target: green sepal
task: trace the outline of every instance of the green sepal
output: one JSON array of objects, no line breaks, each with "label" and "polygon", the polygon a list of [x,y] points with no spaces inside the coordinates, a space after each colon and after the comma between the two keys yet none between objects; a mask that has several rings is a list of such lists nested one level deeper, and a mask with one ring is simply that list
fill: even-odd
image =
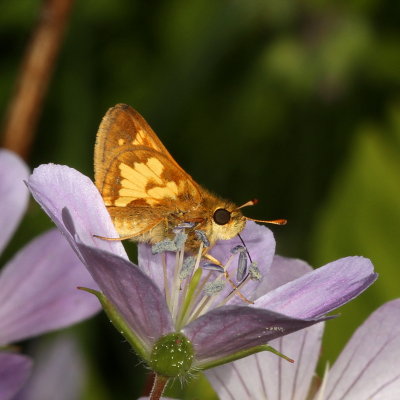
[{"label": "green sepal", "polygon": [[293,364],[294,360],[289,358],[272,347],[266,344],[264,345],[256,346],[249,349],[243,350],[233,354],[204,363],[197,367],[202,370],[205,370],[211,368],[231,362],[248,356],[256,353],[264,351],[268,351],[273,353]]},{"label": "green sepal", "polygon": [[126,340],[127,340],[138,355],[147,362],[149,362],[150,352],[152,350],[145,346],[141,339],[137,336],[134,333],[121,315],[116,309],[112,303],[108,300],[104,294],[96,290],[83,287],[78,287],[78,289],[88,292],[95,295],[100,302],[111,323],[112,323],[119,333],[123,335]]}]

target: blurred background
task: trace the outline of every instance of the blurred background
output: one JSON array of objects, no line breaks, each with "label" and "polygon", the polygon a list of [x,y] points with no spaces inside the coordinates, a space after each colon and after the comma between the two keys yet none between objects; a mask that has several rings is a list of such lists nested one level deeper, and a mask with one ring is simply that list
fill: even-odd
[{"label": "blurred background", "polygon": [[[400,295],[399,241],[400,237],[400,3],[378,0],[217,0],[115,0],[87,0],[74,3],[27,159],[31,168],[49,162],[69,165],[93,178],[93,150],[97,128],[106,110],[118,102],[128,103],[143,115],[179,163],[200,183],[209,189],[239,204],[256,197],[261,203],[245,211],[248,216],[261,219],[288,218],[288,226],[271,228],[275,233],[278,254],[305,259],[315,268],[343,256],[360,255],[371,258],[380,277],[368,291],[340,310],[341,317],[327,324],[322,352],[321,371],[328,360],[331,365],[356,327],[378,306]],[[148,373],[102,314],[69,330],[78,340],[86,359],[88,379],[81,399],[132,399],[142,393]],[[25,48],[34,29],[43,2],[37,0],[2,2],[0,17],[0,108],[4,119],[13,94]],[[52,225],[34,201],[2,260],[6,260],[28,240]],[[189,399],[209,398],[200,379],[181,389],[178,384],[174,394]],[[40,340],[53,340],[54,334]]]}]

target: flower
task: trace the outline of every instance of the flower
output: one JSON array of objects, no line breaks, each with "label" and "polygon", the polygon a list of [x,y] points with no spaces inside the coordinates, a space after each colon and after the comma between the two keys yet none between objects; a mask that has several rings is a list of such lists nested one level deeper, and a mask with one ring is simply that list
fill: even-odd
[{"label": "flower", "polygon": [[70,334],[60,334],[51,340],[47,340],[34,344],[33,353],[35,361],[32,373],[29,379],[17,396],[15,400],[39,400],[57,398],[57,400],[77,400],[83,397],[85,381],[88,377],[87,365],[83,355],[84,353],[80,347],[78,340]]},{"label": "flower", "polygon": [[[10,352],[9,344],[53,330],[68,326],[91,316],[100,310],[98,304],[76,289],[77,285],[97,286],[58,230],[53,229],[36,238],[17,253],[0,272],[0,396],[1,400],[12,398],[28,378],[32,364],[31,358]],[[5,150],[0,150],[0,197],[1,201],[0,216],[1,229],[0,236],[0,251],[2,251],[15,230],[27,206],[28,192],[23,182],[29,175],[27,167],[15,154]]]},{"label": "flower", "polygon": [[[139,267],[129,261],[120,241],[106,241],[93,236],[97,235],[113,238],[117,235],[100,195],[91,180],[67,166],[43,165],[34,171],[28,182],[32,194],[65,235],[92,275],[102,292],[87,290],[97,295],[114,324],[152,369],[162,376],[181,376],[191,371],[209,368],[263,350],[274,350],[265,344],[274,339],[330,318],[324,315],[352,299],[374,282],[377,277],[369,260],[361,257],[350,257],[338,260],[289,282],[269,292],[265,290],[270,279],[269,273],[275,248],[275,243],[271,232],[266,228],[249,222],[242,235],[251,256],[258,261],[258,268],[264,280],[245,278],[245,283],[238,284],[242,297],[236,296],[232,286],[220,284],[222,274],[213,270],[203,273],[199,265],[202,250],[190,260],[183,253],[184,232],[178,233],[175,241],[163,242],[152,250],[176,247],[177,251],[152,255],[151,247],[143,244],[139,246]],[[210,252],[225,265],[231,278],[236,267],[233,260],[238,257],[239,247],[241,242],[236,238],[229,241],[221,241]],[[243,298],[254,300],[254,304],[248,304]],[[189,272],[184,268],[190,265]]]},{"label": "flower", "polygon": [[[271,344],[297,361],[292,365],[267,353],[259,353],[237,361],[208,370],[206,374],[221,400],[227,399],[232,400],[262,400],[266,399],[297,400],[313,399],[318,400],[359,399],[386,399],[390,400],[400,398],[400,298],[383,305],[368,318],[356,331],[331,369],[327,371],[319,388],[315,386],[314,372],[320,352],[323,329],[323,323],[305,329],[275,340]],[[286,266],[279,261],[272,270],[284,267],[284,273],[289,274],[293,272],[286,268],[297,268],[296,263],[289,260]]]}]

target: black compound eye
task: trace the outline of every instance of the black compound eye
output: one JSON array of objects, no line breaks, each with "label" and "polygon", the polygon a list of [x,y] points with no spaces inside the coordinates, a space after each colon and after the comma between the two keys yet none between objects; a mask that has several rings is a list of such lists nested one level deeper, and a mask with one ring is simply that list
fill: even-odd
[{"label": "black compound eye", "polygon": [[230,220],[231,218],[231,214],[228,210],[220,208],[215,211],[213,217],[214,221],[219,225],[223,225],[227,224]]}]

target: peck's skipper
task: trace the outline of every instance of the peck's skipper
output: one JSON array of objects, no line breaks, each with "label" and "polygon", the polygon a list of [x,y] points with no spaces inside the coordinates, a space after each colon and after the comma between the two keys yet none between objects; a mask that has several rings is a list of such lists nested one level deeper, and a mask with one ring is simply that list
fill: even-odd
[{"label": "peck's skipper", "polygon": [[[219,240],[231,239],[242,231],[248,218],[242,214],[241,207],[254,204],[253,200],[239,207],[231,202],[215,196],[195,182],[177,163],[142,116],[128,105],[119,104],[107,111],[98,130],[94,156],[95,176],[95,183],[103,198],[121,240],[130,238],[136,241],[154,243],[175,236],[171,229],[184,223],[189,223],[193,228],[188,230],[188,238],[186,242],[186,251],[195,252],[199,246],[199,239],[195,231],[203,231],[211,247]],[[278,224],[284,224],[286,220],[260,221]]]}]

